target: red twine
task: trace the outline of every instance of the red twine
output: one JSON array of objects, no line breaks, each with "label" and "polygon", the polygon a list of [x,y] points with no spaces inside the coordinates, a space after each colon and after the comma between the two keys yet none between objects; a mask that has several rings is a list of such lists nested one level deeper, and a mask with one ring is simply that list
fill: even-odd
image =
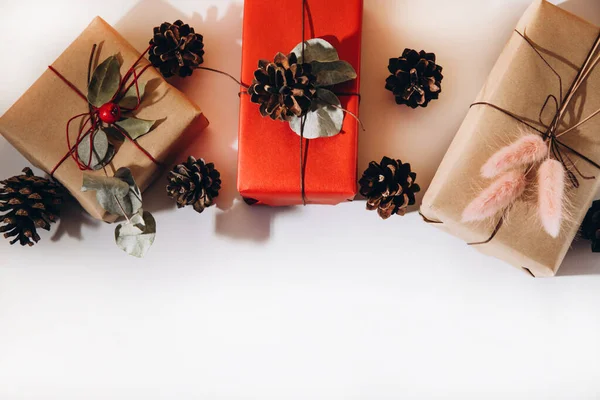
[{"label": "red twine", "polygon": [[[89,104],[90,108],[89,112],[79,114],[69,119],[66,125],[66,139],[68,151],[54,167],[50,172],[51,177],[57,170],[70,156],[74,160],[80,170],[92,170],[89,166],[92,160],[94,136],[101,124],[98,115],[98,108]],[[151,65],[149,64],[143,67],[139,73],[135,69],[151,47],[148,47],[139,57],[121,80],[118,89],[110,102],[114,102],[121,93],[125,93],[135,85],[137,101],[135,108],[121,108],[124,110],[130,112],[137,110],[141,102],[141,98],[138,83],[139,78]],[[153,156],[128,135],[126,131],[121,128],[117,125],[113,126],[140,151],[154,163],[158,165],[160,164]],[[78,147],[87,137],[89,138],[90,150],[90,154],[86,165],[81,161],[78,152]],[[88,99],[84,94],[53,67],[47,67],[53,72],[70,88],[80,97],[88,103]],[[86,116],[78,131],[77,139],[72,146],[69,131],[70,124],[75,120]],[[124,91],[123,90],[125,86],[133,75],[133,78]],[[88,124],[90,124],[89,129],[85,129]]]}]

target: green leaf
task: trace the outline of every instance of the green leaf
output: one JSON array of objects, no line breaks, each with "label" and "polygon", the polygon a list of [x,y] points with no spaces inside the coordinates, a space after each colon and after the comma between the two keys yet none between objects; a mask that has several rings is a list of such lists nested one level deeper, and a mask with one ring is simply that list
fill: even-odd
[{"label": "green leaf", "polygon": [[153,120],[145,120],[134,118],[127,118],[120,121],[116,122],[116,126],[117,125],[126,131],[133,140],[135,140],[149,132],[157,121]]},{"label": "green leaf", "polygon": [[305,44],[304,52],[305,60],[302,59],[302,43],[298,44],[291,52],[295,53],[298,59],[298,63],[310,63],[314,61],[327,62],[340,60],[336,49],[330,43],[323,39],[315,38],[304,42]]},{"label": "green leaf", "polygon": [[[304,138],[311,139],[335,136],[340,132],[343,124],[344,114],[342,110],[340,101],[334,93],[328,90],[319,88],[310,110],[307,114],[304,129]],[[301,134],[301,117],[293,117],[289,122],[291,129],[300,136]]]},{"label": "green leaf", "polygon": [[122,167],[115,173],[114,177],[110,177],[87,174],[84,174],[83,179],[82,191],[96,191],[96,198],[100,205],[108,212],[112,214],[121,216],[132,215],[138,212],[142,205],[142,201],[141,192],[135,183],[131,172],[128,168]]},{"label": "green leaf", "polygon": [[[132,109],[137,106],[137,93],[135,84],[131,86],[124,96],[119,102],[119,106],[122,107]],[[138,81],[138,85],[140,101],[142,100],[145,92],[146,83]]]},{"label": "green leaf", "polygon": [[110,143],[109,143],[107,152],[104,158],[101,162],[91,168],[94,170],[99,170],[110,163],[114,157],[116,153],[116,150],[114,146]]},{"label": "green leaf", "polygon": [[115,239],[117,246],[130,255],[141,258],[145,255],[154,242],[156,234],[156,222],[150,212],[140,210],[140,212],[133,216],[130,221],[119,224],[115,230]]},{"label": "green leaf", "polygon": [[[106,134],[102,129],[98,129],[93,136],[93,147],[91,146],[90,139],[91,133],[87,133],[78,145],[77,152],[80,161],[85,165],[93,169],[101,168],[103,160],[105,160],[109,147],[108,139]],[[91,158],[89,157],[91,152]]]},{"label": "green leaf", "polygon": [[312,68],[312,74],[316,76],[316,86],[331,86],[358,78],[356,72],[350,63],[340,60],[336,61],[326,62],[315,61],[311,62]]},{"label": "green leaf", "polygon": [[89,103],[96,107],[99,107],[110,101],[114,96],[119,88],[121,78],[120,73],[120,63],[116,55],[114,55],[109,57],[99,65],[98,65],[93,74],[88,87],[88,99]]}]

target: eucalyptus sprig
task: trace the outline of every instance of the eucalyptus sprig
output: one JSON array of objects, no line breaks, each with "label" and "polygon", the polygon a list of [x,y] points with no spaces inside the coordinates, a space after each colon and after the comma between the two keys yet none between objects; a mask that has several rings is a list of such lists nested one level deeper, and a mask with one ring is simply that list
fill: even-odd
[{"label": "eucalyptus sprig", "polygon": [[324,39],[316,38],[299,44],[287,55],[278,52],[272,61],[260,60],[252,84],[248,88],[251,102],[259,104],[259,110],[262,116],[275,120],[288,122],[294,132],[308,139],[336,136],[341,131],[345,112],[358,117],[343,108],[338,97],[330,88],[335,85],[358,78],[357,74],[351,64],[340,59],[336,49]]},{"label": "eucalyptus sprig", "polygon": [[[317,90],[310,109],[306,114],[305,119],[303,136],[308,139],[334,136],[341,132],[344,116],[344,110],[339,99],[335,93],[326,88],[358,78],[357,73],[350,63],[340,59],[337,51],[331,43],[321,38],[315,38],[304,42],[304,50],[301,42],[291,51],[296,55],[299,64],[307,63],[311,65],[312,73],[316,78],[315,86]],[[290,117],[289,123],[292,130],[301,135],[301,116]]]},{"label": "eucalyptus sprig", "polygon": [[135,74],[136,64],[123,78],[120,73],[121,63],[118,55],[112,55],[97,66],[92,75],[88,87],[87,99],[90,106],[90,121],[93,127],[83,135],[77,146],[77,156],[81,165],[94,170],[98,170],[109,164],[115,154],[115,147],[109,140],[109,136],[122,140],[126,137],[134,141],[151,131],[157,120],[146,120],[137,118],[132,115],[139,107],[144,97],[146,84],[138,80],[139,76],[143,71]]},{"label": "eucalyptus sprig", "polygon": [[130,255],[141,258],[145,255],[153,243],[156,235],[156,222],[151,213],[142,209],[142,193],[136,184],[131,172],[128,168],[123,167],[117,170],[113,177],[93,175],[88,173],[84,173],[81,191],[96,191],[96,198],[98,202],[108,213],[118,216],[125,217],[126,221],[118,225],[115,230],[115,239],[117,246]]}]

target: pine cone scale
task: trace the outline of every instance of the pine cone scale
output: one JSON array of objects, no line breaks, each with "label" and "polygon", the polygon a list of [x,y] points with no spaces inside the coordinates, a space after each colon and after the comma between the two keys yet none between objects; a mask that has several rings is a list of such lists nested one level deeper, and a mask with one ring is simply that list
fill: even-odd
[{"label": "pine cone scale", "polygon": [[307,64],[301,65],[297,63],[297,59],[294,53],[287,56],[282,53],[276,53],[273,62],[260,60],[257,69],[254,74],[254,79],[248,91],[251,96],[251,101],[260,105],[259,109],[262,116],[268,116],[275,120],[287,120],[292,117],[303,115],[308,112],[316,91],[314,84],[316,80]]},{"label": "pine cone scale", "polygon": [[9,243],[13,244],[19,241],[21,245],[32,245],[41,239],[36,232],[36,228],[50,230],[50,223],[56,221],[59,206],[62,204],[63,190],[58,184],[50,180],[34,176],[30,168],[23,169],[23,174],[0,182],[0,211],[7,213],[0,216],[4,225],[0,227],[0,232],[4,232],[4,238],[16,237]]},{"label": "pine cone scale", "polygon": [[166,77],[177,75],[184,77],[192,74],[193,70],[203,63],[204,49],[203,39],[202,35],[196,34],[193,28],[179,20],[172,24],[165,22],[158,28],[154,27],[154,36],[149,42],[151,46],[149,60]]},{"label": "pine cone scale", "polygon": [[404,215],[409,205],[415,204],[415,193],[420,192],[420,187],[414,183],[417,175],[411,171],[410,163],[403,164],[400,160],[394,160],[387,157],[383,157],[380,163],[371,162],[359,181],[360,189],[360,193],[367,198],[367,210],[376,210],[382,219],[388,219],[392,214]]},{"label": "pine cone scale", "polygon": [[402,55],[396,59],[390,59],[388,69],[391,74],[386,80],[385,88],[393,93],[396,98],[396,103],[406,105],[412,108],[422,107],[426,107],[431,100],[438,99],[441,91],[442,67],[436,64],[436,58],[434,53],[418,52],[406,48]]},{"label": "pine cone scale", "polygon": [[201,159],[197,160],[193,157],[189,157],[186,162],[177,166],[169,173],[168,180],[167,191],[168,195],[176,200],[179,209],[187,205],[192,205],[195,210],[200,213],[207,207],[212,206],[214,198],[218,196],[221,183],[219,172],[215,169],[213,163],[206,163]]}]

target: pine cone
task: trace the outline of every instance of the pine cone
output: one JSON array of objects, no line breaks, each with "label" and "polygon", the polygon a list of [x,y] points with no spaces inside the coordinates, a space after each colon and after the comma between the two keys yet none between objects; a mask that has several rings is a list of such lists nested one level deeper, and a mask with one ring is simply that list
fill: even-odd
[{"label": "pine cone", "polygon": [[396,104],[404,104],[412,108],[422,107],[426,107],[431,100],[438,99],[441,89],[441,82],[443,78],[442,71],[442,67],[435,63],[436,57],[434,53],[427,53],[424,51],[417,52],[411,49],[405,49],[401,57],[390,59],[388,69],[392,75],[386,79],[386,89],[392,91],[396,99]]},{"label": "pine cone", "polygon": [[0,223],[5,224],[0,227],[0,232],[4,232],[4,238],[16,237],[10,241],[11,245],[19,241],[22,246],[27,245],[32,246],[40,240],[35,228],[39,228],[50,231],[50,223],[57,220],[64,193],[62,186],[55,182],[44,178],[35,176],[30,168],[25,168],[22,175],[15,176],[0,182],[0,204],[0,212],[4,212],[0,217]]},{"label": "pine cone", "polygon": [[204,47],[203,40],[203,36],[195,33],[194,29],[180,20],[176,20],[173,24],[166,22],[154,28],[154,36],[150,41],[149,60],[161,73],[165,77],[170,77],[174,75],[178,75],[184,77],[192,75],[194,69],[203,63]]},{"label": "pine cone", "polygon": [[600,252],[600,200],[596,200],[598,201],[594,201],[592,206],[587,213],[582,226],[582,234],[585,239],[591,240],[592,244],[592,252]]},{"label": "pine cone", "polygon": [[254,79],[248,91],[251,96],[251,101],[260,104],[260,111],[263,116],[269,116],[274,120],[287,120],[293,116],[299,117],[309,112],[316,89],[314,85],[316,78],[312,73],[312,66],[308,64],[297,64],[297,56],[293,53],[286,57],[283,53],[277,53],[273,62],[265,60],[259,60],[259,67],[254,74]]},{"label": "pine cone", "polygon": [[373,161],[365,171],[359,181],[360,189],[360,193],[367,198],[367,210],[377,210],[380,217],[386,219],[395,214],[403,216],[406,212],[407,206],[415,204],[415,193],[419,192],[420,188],[418,184],[414,183],[416,179],[416,173],[411,172],[411,167],[409,163],[404,164],[399,160],[394,160],[387,157],[383,157],[380,164]]},{"label": "pine cone", "polygon": [[214,167],[214,163],[207,163],[202,159],[196,160],[194,157],[190,156],[187,161],[174,167],[168,176],[169,183],[167,187],[167,192],[169,196],[175,199],[179,208],[189,205],[193,205],[194,210],[200,213],[206,208],[213,204],[213,199],[218,196],[218,193],[221,187],[220,173]]}]

